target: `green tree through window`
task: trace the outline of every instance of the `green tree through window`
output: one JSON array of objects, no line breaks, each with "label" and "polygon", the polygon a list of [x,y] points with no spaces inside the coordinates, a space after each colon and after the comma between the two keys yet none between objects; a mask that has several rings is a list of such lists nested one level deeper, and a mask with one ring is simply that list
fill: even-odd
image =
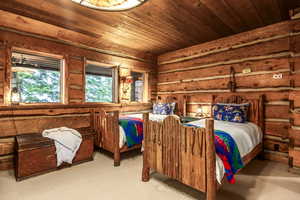
[{"label": "green tree through window", "polygon": [[113,91],[112,84],[113,86],[112,81],[113,81],[112,77],[95,75],[87,74],[86,77],[86,102],[112,102],[112,89]]},{"label": "green tree through window", "polygon": [[21,98],[21,103],[43,103],[56,102],[60,102],[60,72],[58,71],[44,70],[40,69],[36,69],[32,72],[15,72],[17,76],[19,90]]}]

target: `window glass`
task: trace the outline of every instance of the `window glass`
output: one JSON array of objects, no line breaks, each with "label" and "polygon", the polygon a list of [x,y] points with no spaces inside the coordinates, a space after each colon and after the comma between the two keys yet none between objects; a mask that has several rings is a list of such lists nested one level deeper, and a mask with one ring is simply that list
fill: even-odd
[{"label": "window glass", "polygon": [[131,92],[131,101],[140,102],[144,101],[143,100],[144,84],[144,75],[143,73],[135,72],[131,72],[132,79]]},{"label": "window glass", "polygon": [[86,102],[113,102],[113,69],[111,68],[101,66],[101,64],[98,65],[94,64],[87,64],[86,67],[86,72],[85,81],[86,79],[85,88],[85,98]]},{"label": "window glass", "polygon": [[21,103],[52,103],[61,102],[61,69],[63,60],[44,56],[30,54],[19,52],[12,52],[12,78],[11,82],[12,94],[12,101],[17,101]]}]

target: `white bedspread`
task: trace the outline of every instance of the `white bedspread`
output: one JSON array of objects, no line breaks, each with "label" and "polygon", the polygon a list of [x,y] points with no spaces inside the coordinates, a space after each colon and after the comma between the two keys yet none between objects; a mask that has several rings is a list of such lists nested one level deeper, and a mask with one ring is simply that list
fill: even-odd
[{"label": "white bedspread", "polygon": [[60,127],[62,128],[56,128],[52,129],[44,130],[42,134],[43,136],[54,140],[55,142],[56,151],[57,157],[57,166],[59,166],[64,162],[71,164],[76,154],[76,153],[80,146],[82,141],[82,137],[80,133],[76,130],[64,127]]},{"label": "white bedspread", "polygon": [[[120,134],[119,145],[121,149],[126,143],[126,135],[124,129],[120,126],[119,125]],[[149,116],[149,120],[156,121],[162,121],[167,117],[171,115],[164,115],[154,114],[150,113]],[[125,116],[136,118],[143,119],[143,114],[129,114],[131,115],[127,115]]]},{"label": "white bedspread", "polygon": [[[214,129],[223,131],[231,135],[234,140],[235,140],[242,158],[243,157],[245,156],[253,150],[258,144],[262,142],[263,135],[261,130],[256,124],[248,122],[249,123],[237,123],[214,120]],[[225,169],[222,161],[217,155],[216,157],[216,174],[217,180],[220,184],[225,174]],[[200,120],[192,122],[188,123],[191,124],[202,127],[205,127],[205,120]]]}]

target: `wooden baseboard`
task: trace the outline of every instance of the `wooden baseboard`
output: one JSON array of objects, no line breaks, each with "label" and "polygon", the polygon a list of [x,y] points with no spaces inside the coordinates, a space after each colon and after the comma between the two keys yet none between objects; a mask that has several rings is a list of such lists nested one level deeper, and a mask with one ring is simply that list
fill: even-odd
[{"label": "wooden baseboard", "polygon": [[298,174],[300,175],[300,168],[298,167],[291,167],[287,170],[291,173]]}]

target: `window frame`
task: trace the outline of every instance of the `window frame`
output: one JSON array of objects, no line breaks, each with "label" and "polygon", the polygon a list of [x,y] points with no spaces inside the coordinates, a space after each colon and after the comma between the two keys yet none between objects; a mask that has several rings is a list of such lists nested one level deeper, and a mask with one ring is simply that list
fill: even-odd
[{"label": "window frame", "polygon": [[[96,61],[89,59],[85,59],[84,64],[83,76],[84,92],[83,91],[84,98],[83,96],[84,101],[82,101],[86,104],[113,104],[118,103],[119,96],[118,89],[119,85],[118,80],[118,66],[113,64],[109,64]],[[99,67],[112,69],[112,102],[90,102],[86,101],[86,68],[88,64],[91,64],[99,66]]]},{"label": "window frame", "polygon": [[140,70],[132,69],[134,70],[130,70],[130,75],[133,72],[139,73],[143,74],[143,97],[141,102],[135,101],[131,101],[129,102],[135,104],[142,103],[148,103],[149,99],[148,101],[149,89],[149,72]]},{"label": "window frame", "polygon": [[33,103],[35,102],[28,103],[20,102],[16,105],[19,106],[24,106],[45,105],[58,105],[65,104],[66,102],[65,98],[66,92],[65,85],[66,87],[66,81],[65,77],[66,71],[66,62],[65,57],[61,55],[44,52],[16,47],[12,47],[10,51],[9,58],[9,66],[8,70],[9,76],[9,83],[7,95],[7,101],[6,103],[11,106],[16,106],[12,103],[11,99],[12,91],[12,82],[13,78],[12,65],[11,61],[13,52],[17,52],[27,54],[31,54],[37,56],[41,56],[48,57],[60,60],[61,64],[59,72],[60,72],[60,95],[59,102],[53,102]]}]

